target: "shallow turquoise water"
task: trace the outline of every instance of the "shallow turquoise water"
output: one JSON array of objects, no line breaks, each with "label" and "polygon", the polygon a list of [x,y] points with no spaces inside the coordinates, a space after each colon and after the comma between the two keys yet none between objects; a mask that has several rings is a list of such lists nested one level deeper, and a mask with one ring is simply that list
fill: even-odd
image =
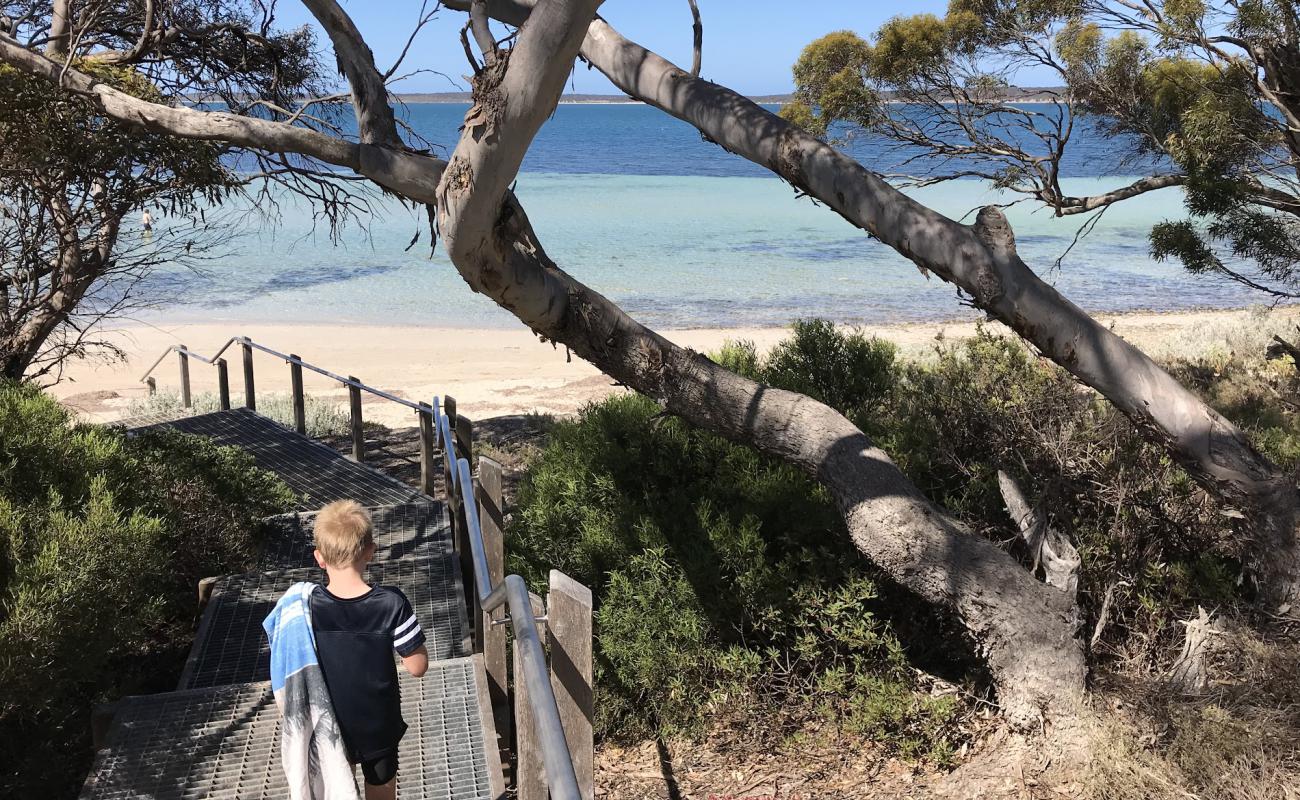
[{"label": "shallow turquoise water", "polygon": [[[644,107],[563,107],[547,137],[541,137],[516,189],[546,249],[563,268],[616,301],[640,320],[659,327],[780,326],[800,316],[822,316],[851,324],[973,316],[950,285],[922,277],[914,266],[825,208],[795,197],[788,185],[700,140],[692,129]],[[425,219],[394,201],[381,199],[367,234],[353,226],[336,246],[302,204],[281,203],[279,225],[248,228],[229,255],[197,274],[164,274],[155,286],[193,299],[188,306],[169,305],[158,314],[172,320],[291,321],[509,327],[518,323],[491,302],[471,292],[439,250],[430,257]],[[1024,204],[1008,210],[1025,260],[1078,304],[1097,311],[1239,306],[1261,301],[1260,295],[1224,282],[1189,276],[1177,265],[1152,263],[1147,254],[1147,232],[1155,221],[1181,216],[1179,192],[1166,190],[1114,208],[1058,265],[1082,219],[1055,219]],[[948,216],[960,217],[980,205],[1004,200],[978,183],[962,181],[912,192]],[[453,106],[426,113],[430,139],[451,140],[459,111]],[[1067,192],[1083,194],[1120,184],[1121,177],[1076,177],[1065,180]],[[639,163],[676,164],[685,174],[629,174]],[[584,142],[575,132],[595,124],[606,139]],[[421,242],[405,250],[419,225]],[[563,163],[565,172],[546,170]]]}]

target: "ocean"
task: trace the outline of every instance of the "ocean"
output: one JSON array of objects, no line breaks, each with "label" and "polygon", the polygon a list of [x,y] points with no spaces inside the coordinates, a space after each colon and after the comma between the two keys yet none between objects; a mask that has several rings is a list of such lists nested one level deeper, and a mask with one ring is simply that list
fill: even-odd
[{"label": "ocean", "polygon": [[[639,321],[661,328],[782,326],[800,317],[822,317],[853,325],[975,317],[953,286],[922,275],[914,265],[762,169],[703,140],[695,129],[645,105],[562,105],[537,136],[515,187],[546,250],[561,267],[622,305]],[[239,219],[239,235],[219,258],[204,264],[201,272],[164,268],[144,289],[160,297],[161,307],[140,317],[147,321],[380,323],[457,327],[509,327],[519,324],[509,314],[469,289],[439,248],[430,253],[426,215],[376,193],[364,224],[352,223],[335,240],[307,203],[282,194],[271,207],[249,209],[245,201],[231,201],[223,213]],[[1025,203],[1008,209],[1022,256],[1038,273],[1085,309],[1104,311],[1239,307],[1265,301],[1261,295],[1226,281],[1189,275],[1178,264],[1151,261],[1146,237],[1153,222],[1182,216],[1180,191],[1170,188],[1114,207],[1076,243],[1081,217],[1058,219]],[[1114,141],[1095,131],[1079,130],[1074,155],[1063,170],[1065,191],[1081,195],[1120,185],[1149,168],[1119,160]],[[954,219],[964,217],[982,205],[1010,200],[976,181],[957,181],[908,192]],[[425,104],[406,107],[406,119],[437,153],[453,148],[466,105]],[[897,161],[898,153],[860,137],[848,149],[866,165],[883,170]]]}]

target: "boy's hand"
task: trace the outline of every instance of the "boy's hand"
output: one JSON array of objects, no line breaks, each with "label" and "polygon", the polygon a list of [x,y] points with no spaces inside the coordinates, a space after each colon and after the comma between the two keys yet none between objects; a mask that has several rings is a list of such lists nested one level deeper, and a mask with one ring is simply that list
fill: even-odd
[{"label": "boy's hand", "polygon": [[423,645],[410,654],[401,658],[403,666],[412,677],[420,678],[426,673],[428,666],[428,658],[427,647]]}]

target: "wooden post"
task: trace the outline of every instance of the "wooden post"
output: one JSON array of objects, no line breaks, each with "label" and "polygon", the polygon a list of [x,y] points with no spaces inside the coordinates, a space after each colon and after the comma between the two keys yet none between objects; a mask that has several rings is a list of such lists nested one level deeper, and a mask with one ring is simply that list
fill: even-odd
[{"label": "wooden post", "polygon": [[[511,725],[507,687],[506,626],[502,624],[491,624],[493,619],[504,620],[504,611],[500,609],[491,614],[481,614],[479,626],[475,638],[475,651],[483,653],[489,693],[497,731],[504,741],[509,741]],[[479,512],[489,575],[494,587],[500,585],[504,578],[504,522],[502,492],[502,467],[492,459],[480,456],[477,493]]]},{"label": "wooden post", "polygon": [[156,395],[157,387],[156,379],[151,376],[146,379],[146,384],[148,388],[148,395],[152,397],[152,396]]},{"label": "wooden post", "polygon": [[472,457],[473,449],[473,425],[472,420],[462,415],[458,415],[451,429],[456,440],[456,447],[461,456],[470,460],[471,468],[475,465]]},{"label": "wooden post", "polygon": [[305,402],[303,387],[302,369],[299,356],[290,353],[291,381],[291,398],[295,428],[299,434],[306,435]]},{"label": "wooden post", "polygon": [[216,364],[218,377],[219,401],[219,408],[223,411],[227,411],[231,409],[228,369],[227,363],[224,358],[217,360]]},{"label": "wooden post", "polygon": [[[517,639],[513,644],[514,712],[516,738],[515,747],[516,763],[513,777],[515,782],[518,800],[548,800],[547,780],[540,746],[536,738],[535,719],[529,701],[519,644]],[[533,616],[541,616],[545,613],[540,599],[530,595],[533,600]],[[545,641],[544,627],[539,626],[538,631]],[[522,620],[512,620],[512,624],[527,624]]]},{"label": "wooden post", "polygon": [[[365,453],[365,442],[363,424],[361,396],[361,389],[354,385],[349,385],[350,415],[352,442],[352,458],[358,462],[364,461]],[[349,380],[355,383],[361,383],[355,376],[349,376]]]},{"label": "wooden post", "polygon": [[[469,502],[471,486],[462,486],[458,509],[458,532],[460,561],[467,606],[471,622],[477,627],[480,619],[477,589],[475,585],[474,575],[473,552],[469,542],[469,532],[465,515],[464,504]],[[471,464],[471,477],[474,463],[472,447],[472,422],[462,415],[457,417],[453,434],[458,459],[465,459]]]},{"label": "wooden post", "polygon": [[188,351],[185,345],[181,343],[177,352],[178,356],[180,376],[180,385],[181,401],[182,407],[187,409],[191,407],[191,392]]},{"label": "wooden post", "polygon": [[454,432],[456,430],[457,414],[457,404],[454,397],[448,395],[443,397],[443,406],[444,412],[448,419],[450,431]]},{"label": "wooden post", "polygon": [[253,353],[252,347],[246,342],[241,343],[243,366],[245,398],[245,408],[256,411],[256,406],[254,376]]},{"label": "wooden post", "polygon": [[594,745],[593,730],[594,708],[593,687],[592,590],[554,568],[549,574],[549,590],[546,600],[549,659],[552,685],[582,798],[588,800],[594,799]]},{"label": "wooden post", "polygon": [[434,436],[435,424],[432,407],[424,403],[420,403],[421,410],[418,414],[420,439],[421,492],[432,497],[434,492]]}]

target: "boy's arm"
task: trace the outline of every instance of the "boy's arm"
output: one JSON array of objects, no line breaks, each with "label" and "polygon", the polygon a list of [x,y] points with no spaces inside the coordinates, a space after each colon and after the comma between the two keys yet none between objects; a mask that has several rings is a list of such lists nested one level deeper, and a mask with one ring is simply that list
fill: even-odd
[{"label": "boy's arm", "polygon": [[402,663],[404,667],[412,677],[420,678],[426,673],[428,666],[428,657],[427,648],[423,645],[408,655],[401,657]]}]

